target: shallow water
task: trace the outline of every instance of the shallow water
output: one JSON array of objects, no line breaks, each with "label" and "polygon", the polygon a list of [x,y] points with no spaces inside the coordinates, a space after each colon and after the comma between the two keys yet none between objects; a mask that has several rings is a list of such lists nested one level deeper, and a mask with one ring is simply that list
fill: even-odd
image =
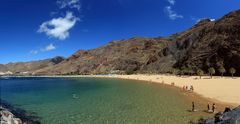
[{"label": "shallow water", "polygon": [[124,80],[108,79],[86,78],[11,78],[6,80],[0,79],[1,99],[6,101],[19,108],[26,110],[30,115],[33,114],[39,117],[41,123],[46,124],[109,124],[176,124],[186,123],[190,120],[198,118],[199,115],[195,116],[188,112],[187,111],[192,103],[184,95],[175,90],[164,87],[158,84],[149,84],[144,82]]}]

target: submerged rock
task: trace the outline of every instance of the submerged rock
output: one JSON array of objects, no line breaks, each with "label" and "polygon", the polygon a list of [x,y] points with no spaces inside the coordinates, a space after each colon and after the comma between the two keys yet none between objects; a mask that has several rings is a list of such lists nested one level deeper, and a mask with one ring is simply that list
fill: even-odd
[{"label": "submerged rock", "polygon": [[33,117],[32,115],[30,116],[28,115],[25,110],[24,110],[17,108],[14,107],[5,101],[0,99],[0,107],[1,105],[0,112],[0,119],[1,123],[0,124],[23,124],[21,123],[26,124],[40,124],[39,119],[38,117],[34,115]]},{"label": "submerged rock", "polygon": [[2,107],[0,107],[0,124],[22,124],[22,122],[20,118],[16,118],[11,112],[6,109]]}]

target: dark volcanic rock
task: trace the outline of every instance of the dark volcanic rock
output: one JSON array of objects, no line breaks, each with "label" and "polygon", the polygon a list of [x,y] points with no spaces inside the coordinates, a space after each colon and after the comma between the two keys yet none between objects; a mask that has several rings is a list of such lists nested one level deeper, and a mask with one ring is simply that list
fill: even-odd
[{"label": "dark volcanic rock", "polygon": [[216,113],[215,118],[211,119],[208,119],[198,123],[201,124],[240,124],[240,106],[231,111],[223,113],[224,114],[217,114]]},{"label": "dark volcanic rock", "polygon": [[33,113],[32,112],[30,116],[25,110],[18,108],[15,107],[5,101],[0,99],[0,106],[6,109],[12,113],[12,114],[18,118],[20,118],[24,123],[25,124],[25,123],[28,124],[40,124],[39,118],[40,119],[39,117],[38,117]]}]

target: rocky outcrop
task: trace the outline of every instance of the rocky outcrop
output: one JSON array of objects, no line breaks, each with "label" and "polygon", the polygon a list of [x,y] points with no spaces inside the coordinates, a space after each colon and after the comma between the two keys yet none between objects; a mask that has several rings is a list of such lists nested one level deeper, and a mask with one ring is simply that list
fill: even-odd
[{"label": "rocky outcrop", "polygon": [[31,115],[24,110],[14,107],[5,101],[0,99],[0,122],[1,120],[0,124],[23,124],[21,123],[26,124],[40,124],[39,117],[38,117],[32,113],[31,114]]},{"label": "rocky outcrop", "polygon": [[204,120],[199,122],[199,124],[240,124],[240,106],[231,111],[227,112],[226,112],[222,114],[219,113],[215,115],[215,118]]}]

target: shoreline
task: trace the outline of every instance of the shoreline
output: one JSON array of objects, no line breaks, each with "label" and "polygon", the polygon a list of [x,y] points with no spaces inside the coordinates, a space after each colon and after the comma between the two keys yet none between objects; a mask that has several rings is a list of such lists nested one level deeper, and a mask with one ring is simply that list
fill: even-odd
[{"label": "shoreline", "polygon": [[182,91],[183,86],[187,86],[189,87],[192,85],[194,88],[194,94],[198,96],[214,102],[220,103],[226,105],[234,106],[238,106],[240,103],[240,92],[238,88],[240,87],[240,78],[224,77],[223,78],[219,77],[213,77],[213,79],[210,79],[209,76],[203,76],[200,80],[199,76],[184,76],[182,77],[170,75],[150,75],[141,74],[137,75],[111,75],[99,76],[94,75],[93,77],[100,78],[112,78],[130,80],[145,81],[147,82],[160,84],[164,85],[173,86],[178,88]]},{"label": "shoreline", "polygon": [[182,76],[182,77],[171,75],[157,75],[141,74],[138,74],[134,75],[59,75],[31,76],[4,76],[7,77],[40,77],[61,78],[75,78],[79,77],[100,78],[107,78],[131,80],[144,81],[148,82],[153,83],[168,85],[172,86],[173,83],[175,87],[182,89],[184,85],[189,87],[192,85],[194,88],[194,93],[199,96],[218,103],[222,103],[226,105],[234,106],[238,106],[240,103],[240,93],[239,89],[240,85],[240,78],[234,77],[235,78],[229,77],[224,77],[214,76],[212,79],[208,76],[202,76],[201,79],[197,76]]},{"label": "shoreline", "polygon": [[[226,107],[230,107],[232,109],[237,107],[239,103],[235,103],[225,102],[218,99],[203,96],[197,92],[193,92],[183,91],[181,86],[179,85],[186,85],[183,83],[181,83],[181,78],[184,79],[192,79],[196,80],[198,79],[193,79],[197,77],[195,76],[190,77],[188,76],[181,77],[170,75],[65,75],[58,75],[54,76],[12,76],[0,77],[4,79],[5,78],[7,79],[13,77],[19,78],[23,77],[28,78],[34,77],[39,78],[37,77],[48,78],[98,78],[112,79],[125,80],[133,80],[137,82],[135,83],[147,83],[151,85],[159,86],[164,87],[170,90],[175,90],[181,94],[186,96],[186,104],[189,104],[189,109],[185,111],[191,112],[191,101],[195,101],[196,107],[197,112],[194,114],[189,113],[189,117],[193,115],[198,116],[204,119],[214,118],[214,115],[218,112],[222,112],[224,111]],[[217,109],[216,108],[216,113],[211,113],[207,112],[205,108],[207,108],[206,106],[209,102],[210,106],[211,104],[216,103]],[[171,85],[172,81],[168,80],[169,81],[163,80],[167,77],[171,79],[176,79],[174,78],[180,79],[176,82],[173,83],[176,85]],[[207,76],[205,77],[201,77],[204,78],[199,81],[205,80],[209,81]],[[221,79],[223,78],[219,79],[219,77],[214,77],[214,79],[209,80],[223,80]],[[236,78],[235,79],[231,79],[231,80],[235,80],[240,81],[238,80],[240,79]],[[229,80],[230,77],[224,77]],[[196,91],[196,88],[194,87],[194,91]],[[198,120],[193,120],[194,122]],[[163,81],[165,82],[163,84],[162,80]],[[193,82],[196,84],[194,86],[198,83]],[[22,119],[21,116],[20,119]]]}]

